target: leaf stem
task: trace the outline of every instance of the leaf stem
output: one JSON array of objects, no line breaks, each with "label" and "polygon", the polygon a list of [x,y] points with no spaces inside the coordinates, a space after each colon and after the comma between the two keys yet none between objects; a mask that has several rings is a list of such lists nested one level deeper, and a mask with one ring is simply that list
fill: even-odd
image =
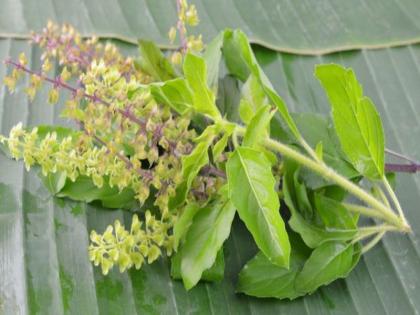
[{"label": "leaf stem", "polygon": [[310,145],[301,137],[299,140],[299,142],[302,146],[308,153],[313,159],[319,163],[324,163],[317,155]]},{"label": "leaf stem", "polygon": [[352,240],[352,244],[353,244],[363,239],[370,237],[375,234],[390,231],[398,231],[398,228],[394,226],[387,224],[383,224],[378,226],[374,226],[362,227],[358,228],[358,232],[354,239]]},{"label": "leaf stem", "polygon": [[234,147],[235,148],[239,147],[238,138],[238,132],[236,127],[235,130],[233,132],[232,136],[232,140]]},{"label": "leaf stem", "polygon": [[383,213],[375,209],[367,207],[360,205],[349,203],[342,203],[343,206],[347,209],[352,212],[359,213],[363,215],[380,219],[387,221],[388,223],[393,224],[394,222],[394,215],[391,219],[391,217],[384,216]]},{"label": "leaf stem", "polygon": [[377,198],[378,196],[386,206],[390,208],[391,206],[389,202],[387,197],[380,186],[379,185],[375,183],[372,189],[374,194],[377,194]]},{"label": "leaf stem", "polygon": [[387,231],[381,231],[370,241],[365,245],[363,247],[361,253],[364,254],[376,245],[382,238],[386,232]]},{"label": "leaf stem", "polygon": [[382,180],[385,187],[388,193],[398,212],[404,224],[408,226],[408,224],[401,206],[396,195],[394,191],[390,185],[388,179],[385,177],[387,176],[383,176]]},{"label": "leaf stem", "polygon": [[[296,161],[305,167],[317,173],[326,179],[336,183],[367,204],[377,211],[393,225],[397,227],[402,231],[410,231],[410,228],[406,222],[401,220],[393,211],[371,195],[352,182],[337,173],[331,168],[324,163],[320,163],[311,159],[297,151],[282,143],[269,138],[264,139],[264,145],[273,150],[278,152],[283,155]],[[237,125],[236,131],[238,135],[245,135],[245,128],[241,126]]]}]

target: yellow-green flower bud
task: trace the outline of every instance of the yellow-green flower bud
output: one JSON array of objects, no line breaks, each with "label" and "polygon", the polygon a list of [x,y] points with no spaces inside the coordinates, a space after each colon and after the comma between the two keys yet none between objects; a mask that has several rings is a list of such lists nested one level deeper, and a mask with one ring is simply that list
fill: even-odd
[{"label": "yellow-green flower bud", "polygon": [[161,252],[160,248],[154,245],[152,245],[149,250],[148,252],[147,259],[149,264],[150,264],[156,260],[161,254]]},{"label": "yellow-green flower bud", "polygon": [[19,54],[19,58],[18,59],[20,64],[24,66],[27,65],[28,61],[24,53],[23,52]]},{"label": "yellow-green flower bud", "polygon": [[48,96],[48,102],[53,105],[57,103],[59,98],[59,92],[57,88],[54,88],[50,90]]},{"label": "yellow-green flower bud", "polygon": [[199,22],[198,14],[196,9],[195,5],[190,5],[187,11],[186,12],[186,22],[191,26],[196,26]]},{"label": "yellow-green flower bud", "polygon": [[176,38],[177,32],[175,27],[171,27],[168,33],[168,36],[171,43],[175,43],[174,42]]}]

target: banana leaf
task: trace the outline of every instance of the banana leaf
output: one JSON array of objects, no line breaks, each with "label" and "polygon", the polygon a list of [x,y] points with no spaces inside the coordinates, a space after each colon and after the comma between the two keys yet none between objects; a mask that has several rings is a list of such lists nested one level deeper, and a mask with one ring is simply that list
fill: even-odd
[{"label": "banana leaf", "polygon": [[[418,175],[402,174],[397,177],[397,191],[414,233],[409,235],[391,234],[362,258],[355,270],[344,280],[340,280],[318,290],[312,295],[290,301],[251,298],[234,292],[237,274],[241,268],[257,251],[245,227],[237,219],[224,250],[226,263],[225,278],[221,283],[202,283],[187,293],[181,282],[171,280],[169,262],[164,259],[136,271],[121,274],[115,269],[106,277],[88,261],[87,248],[90,229],[102,230],[116,218],[129,223],[130,213],[118,210],[114,211],[52,197],[34,172],[25,173],[23,165],[0,154],[0,314],[242,314],[417,314],[420,309],[420,214],[417,207],[420,196],[420,181]],[[255,47],[257,56],[267,74],[292,111],[306,111],[327,113],[329,109],[326,97],[313,75],[314,64],[334,62],[353,67],[366,92],[373,100],[380,110],[386,132],[387,147],[420,160],[419,137],[420,107],[417,103],[420,98],[420,46],[413,45],[394,49],[356,51],[320,56],[298,56]],[[31,104],[24,95],[22,82],[14,95],[7,94],[3,85],[0,90],[0,133],[7,134],[12,126],[21,121],[27,126],[42,124],[69,124],[58,117],[59,108],[45,104],[47,89],[43,90]],[[39,68],[40,51],[27,45],[26,41],[7,39],[0,41],[0,60],[25,50],[33,68]],[[0,78],[12,71],[0,65]],[[233,90],[226,88],[225,93]]]},{"label": "banana leaf", "polygon": [[[203,35],[206,43],[225,27],[240,28],[250,37],[251,41],[275,50],[303,54],[314,54],[360,48],[374,48],[416,43],[420,42],[420,6],[417,0],[402,0],[398,1],[386,0],[327,0],[307,1],[273,0],[194,0],[202,21],[196,32]],[[175,24],[176,12],[174,0],[42,0],[33,1],[13,0],[0,0],[0,37],[13,37],[28,38],[30,30],[41,30],[49,20],[61,23],[70,23],[75,26],[85,35],[95,34],[100,37],[119,39],[136,44],[138,39],[148,39],[156,41],[162,47],[171,47],[167,37],[168,29]]]}]

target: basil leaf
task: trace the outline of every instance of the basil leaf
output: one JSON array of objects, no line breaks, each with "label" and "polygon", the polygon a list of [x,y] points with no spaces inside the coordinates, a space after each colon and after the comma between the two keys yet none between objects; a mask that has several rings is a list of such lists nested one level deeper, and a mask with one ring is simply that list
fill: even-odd
[{"label": "basil leaf", "polygon": [[59,193],[57,193],[56,197],[66,197],[74,200],[87,202],[100,201],[103,206],[107,208],[120,209],[118,208],[131,209],[137,206],[137,202],[135,200],[135,194],[133,190],[126,188],[121,191],[116,187],[110,187],[107,179],[104,179],[103,187],[99,188],[95,186],[91,178],[84,176],[79,176],[74,183],[68,179],[67,179],[66,183]]},{"label": "basil leaf", "polygon": [[175,196],[170,199],[169,204],[170,209],[173,209],[177,207],[182,204],[185,200],[192,183],[194,179],[198,174],[202,167],[209,162],[208,149],[214,137],[206,137],[203,141],[199,142],[194,149],[190,154],[182,157],[182,171],[183,181],[177,186]]},{"label": "basil leaf", "polygon": [[320,194],[315,194],[315,198],[316,210],[326,229],[331,231],[343,229],[344,230],[356,230],[357,228],[358,215],[355,215],[349,212],[341,203],[330,198],[324,196]]},{"label": "basil leaf", "polygon": [[185,76],[193,92],[193,103],[194,109],[198,112],[203,114],[207,114],[213,118],[217,118],[221,116],[215,103],[215,96],[213,92],[209,88],[207,84],[207,68],[206,63],[204,59],[198,56],[188,53],[185,57],[183,68]]},{"label": "basil leaf", "polygon": [[300,271],[305,260],[298,256],[294,255],[294,251],[292,250],[290,258],[290,267],[289,269],[275,265],[261,252],[260,252],[246,264],[240,273],[239,276],[237,291],[251,296],[260,297],[271,297],[281,299],[287,298],[294,299],[302,295],[295,288],[295,278]]},{"label": "basil leaf", "polygon": [[257,110],[262,106],[267,104],[267,98],[263,89],[257,77],[251,74],[243,86],[241,92],[243,98],[240,104],[239,111],[241,119],[245,124],[248,124],[254,115]]},{"label": "basil leaf", "polygon": [[294,299],[304,294],[295,289],[295,280],[302,268],[311,251],[307,248],[298,235],[291,233],[290,238],[292,247],[290,259],[290,267],[289,269],[272,264],[261,251],[255,257],[248,261],[239,274],[237,291],[242,292],[248,295],[259,297],[271,297],[281,299],[285,298]]},{"label": "basil leaf", "polygon": [[287,127],[295,138],[300,139],[300,134],[284,102],[278,94],[274,90],[269,80],[258,64],[249,42],[245,34],[239,30],[226,30],[224,39],[223,52],[228,70],[242,81],[245,82],[251,73],[253,75],[258,79],[260,86],[271,103],[276,106]]},{"label": "basil leaf", "polygon": [[227,146],[229,139],[232,134],[230,131],[225,133],[224,134],[215,144],[212,149],[213,160],[216,161],[220,156],[223,152]]},{"label": "basil leaf", "polygon": [[332,107],[332,114],[336,131],[341,143],[342,148],[353,164],[358,171],[365,176],[371,179],[381,179],[384,175],[384,137],[382,123],[379,115],[371,100],[363,95],[362,87],[358,82],[353,71],[338,65],[332,64],[327,65],[320,65],[315,68],[315,75],[320,81],[323,87],[326,92]]},{"label": "basil leaf", "polygon": [[243,145],[248,147],[257,148],[263,139],[267,138],[269,135],[269,125],[274,112],[270,112],[270,106],[267,105],[260,108],[255,115],[251,120],[246,130],[243,141]]},{"label": "basil leaf", "polygon": [[[201,276],[200,280],[208,281],[212,282],[219,281],[223,280],[224,276],[224,272],[225,266],[223,246],[217,253],[216,259],[212,266],[208,269],[204,270]],[[178,253],[171,258],[171,276],[173,279],[180,280],[182,279],[181,272],[181,262],[182,256]]]},{"label": "basil leaf", "polygon": [[174,247],[176,251],[178,247],[180,242],[185,236],[192,223],[194,217],[200,208],[198,204],[193,203],[185,206],[182,212],[182,213],[174,225],[173,231],[174,243]]},{"label": "basil leaf", "polygon": [[202,276],[203,271],[211,267],[216,260],[217,252],[221,249],[224,242],[229,237],[232,222],[235,214],[235,208],[232,203],[227,197],[226,189],[222,189],[222,195],[204,208],[199,210],[195,216],[192,224],[187,233],[185,241],[180,250],[179,255],[181,255],[181,274],[185,288],[188,290],[195,286]]},{"label": "basil leaf", "polygon": [[155,83],[150,85],[152,94],[157,102],[164,104],[170,107],[182,116],[184,114],[192,108],[193,100],[192,92],[185,79],[181,78],[175,79],[159,83]]},{"label": "basil leaf", "polygon": [[[345,154],[340,147],[340,144],[332,123],[328,118],[318,114],[312,113],[293,113],[292,116],[296,123],[303,137],[311,147],[316,147],[318,143],[322,142],[322,155],[324,162],[340,174],[348,178],[354,178],[360,175],[349,162]],[[330,183],[318,175],[306,169],[301,169],[300,175],[308,187],[314,189],[330,185]]]},{"label": "basil leaf", "polygon": [[[317,197],[315,192],[315,199],[319,198],[318,204],[315,203],[315,207],[310,203],[305,186],[298,181],[298,173],[299,169],[296,163],[287,160],[284,166],[285,170],[283,181],[283,192],[285,202],[291,213],[291,217],[288,222],[291,228],[301,236],[307,246],[315,248],[328,241],[344,241],[352,239],[358,231],[355,224],[356,217],[352,217],[344,207],[339,203],[325,197]],[[348,222],[341,218],[336,218],[340,216],[347,217],[352,221]],[[340,220],[345,221],[348,225],[337,224]]]},{"label": "basil leaf", "polygon": [[66,183],[67,177],[65,172],[48,173],[48,175],[47,176],[43,176],[41,170],[39,169],[38,175],[41,179],[43,183],[51,194],[55,195],[61,191],[65,185]]},{"label": "basil leaf", "polygon": [[216,101],[217,106],[221,113],[223,117],[227,120],[233,122],[239,122],[240,120],[238,109],[240,101],[239,81],[234,77],[228,75],[221,79],[220,78],[219,84],[218,93]]},{"label": "basil leaf", "polygon": [[268,258],[273,263],[279,266],[285,267],[289,267],[290,245],[284,222],[281,217],[279,211],[279,199],[275,189],[275,180],[271,171],[271,165],[262,152],[249,148],[241,147],[236,149],[234,153],[228,160],[226,167],[229,189],[229,195],[238,212],[241,219],[245,224],[252,235],[258,247]]},{"label": "basil leaf", "polygon": [[345,277],[351,271],[355,264],[353,259],[354,249],[354,245],[334,241],[325,243],[316,248],[306,262],[302,270],[296,277],[296,289],[303,293],[309,293],[313,292],[320,286],[328,284],[337,279]]},{"label": "basil leaf", "polygon": [[136,65],[144,72],[151,76],[155,81],[165,81],[173,79],[176,77],[176,73],[172,65],[163,54],[159,48],[157,47],[155,43],[150,41],[140,40],[139,42],[140,58],[136,61]]},{"label": "basil leaf", "polygon": [[219,66],[222,54],[221,49],[223,44],[224,32],[221,32],[208,44],[204,53],[203,57],[206,62],[207,68],[207,83],[211,90],[217,95],[217,89],[219,77]]}]

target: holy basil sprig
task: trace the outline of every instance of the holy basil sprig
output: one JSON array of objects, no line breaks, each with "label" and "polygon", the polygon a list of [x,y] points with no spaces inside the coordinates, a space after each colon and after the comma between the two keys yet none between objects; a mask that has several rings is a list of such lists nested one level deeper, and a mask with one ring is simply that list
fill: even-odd
[{"label": "holy basil sprig", "polygon": [[[130,209],[137,212],[128,231],[117,221],[102,234],[91,232],[90,259],[106,273],[116,264],[123,271],[132,267],[140,268],[144,261],[151,263],[165,253],[172,258],[171,274],[176,279],[182,279],[186,289],[191,289],[201,280],[211,281],[220,280],[224,272],[223,244],[229,236],[235,213],[242,220],[258,247],[258,252],[239,273],[238,291],[258,297],[294,298],[311,293],[321,286],[348,275],[357,263],[361,255],[375,245],[387,231],[409,232],[410,228],[384,169],[384,134],[380,117],[371,100],[365,96],[352,70],[333,64],[316,66],[315,73],[327,95],[332,107],[332,118],[307,113],[291,114],[282,98],[277,94],[256,60],[246,35],[238,30],[227,30],[219,34],[202,53],[189,47],[201,47],[200,39],[185,39],[185,25],[180,24],[178,30],[183,47],[168,59],[152,42],[140,41],[140,58],[134,63],[115,53],[113,62],[105,52],[92,61],[92,65],[77,70],[85,89],[74,88],[60,79],[51,79],[43,72],[39,74],[27,68],[23,58],[20,62],[8,61],[16,70],[7,82],[11,87],[21,72],[31,73],[33,87],[43,80],[55,84],[51,98],[57,99],[58,88],[70,90],[74,95],[64,112],[66,116],[76,121],[83,132],[42,127],[28,131],[17,125],[8,138],[1,138],[13,157],[24,160],[27,166],[40,165],[47,185],[56,196],[89,202],[100,201],[104,207]],[[220,99],[219,68],[223,60],[229,76],[224,80],[237,88],[235,96]],[[377,225],[363,226],[358,219],[361,215],[377,219]],[[196,8],[179,7],[184,20],[194,12]],[[281,200],[288,207],[280,212]]]},{"label": "holy basil sprig", "polygon": [[[387,230],[406,232],[410,229],[402,213],[397,214],[390,204],[399,212],[400,206],[385,176],[384,163],[384,136],[379,116],[371,101],[364,96],[353,72],[338,65],[321,65],[316,67],[316,72],[332,104],[334,129],[328,129],[328,138],[319,138],[315,146],[311,146],[305,139],[281,98],[276,94],[256,61],[246,37],[242,32],[229,30],[224,32],[223,56],[230,73],[244,82],[240,111],[242,122],[235,123],[231,138],[234,148],[228,155],[227,164],[220,166],[226,170],[230,198],[240,217],[248,228],[261,252],[241,272],[239,290],[251,295],[284,298],[292,298],[312,292],[320,286],[347,275],[356,264],[361,254],[373,246]],[[289,240],[289,234],[285,227],[285,223],[279,212],[279,194],[283,195],[291,213],[291,218],[288,224],[302,244],[296,248]],[[213,104],[203,111],[202,105],[212,98],[207,97],[205,102],[191,105],[194,112],[204,115],[216,125],[233,124],[218,113],[214,113]],[[289,140],[285,142],[278,141],[270,137],[270,121],[273,114],[272,109],[276,110],[281,120],[281,127]],[[283,191],[279,191],[273,172],[273,166],[267,152],[276,154],[282,161],[281,184]],[[358,184],[363,177],[377,189],[388,191],[391,201],[377,198]],[[323,179],[323,185],[314,190],[308,186],[301,170]],[[367,227],[358,226],[359,214],[380,219],[385,223]],[[346,195],[353,195],[364,204],[353,204],[346,201]],[[376,236],[363,247],[359,243],[363,238]],[[188,65],[193,59],[196,64],[201,57],[187,57],[184,62]],[[201,78],[205,77],[205,67],[195,67],[196,71],[203,71]],[[273,269],[268,278],[265,269]],[[279,287],[272,286],[277,281],[283,285]],[[303,247],[307,255],[299,254]],[[216,134],[223,137],[223,130]],[[343,172],[344,165],[348,171]]]}]

